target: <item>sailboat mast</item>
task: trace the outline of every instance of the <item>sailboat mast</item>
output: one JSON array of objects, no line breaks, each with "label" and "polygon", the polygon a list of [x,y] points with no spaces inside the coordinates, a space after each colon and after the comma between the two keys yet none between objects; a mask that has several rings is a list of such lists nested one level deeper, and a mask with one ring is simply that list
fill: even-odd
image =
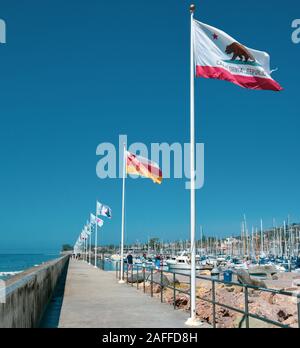
[{"label": "sailboat mast", "polygon": [[261,218],[261,255],[265,254],[264,253],[264,243],[263,228],[263,221]]}]

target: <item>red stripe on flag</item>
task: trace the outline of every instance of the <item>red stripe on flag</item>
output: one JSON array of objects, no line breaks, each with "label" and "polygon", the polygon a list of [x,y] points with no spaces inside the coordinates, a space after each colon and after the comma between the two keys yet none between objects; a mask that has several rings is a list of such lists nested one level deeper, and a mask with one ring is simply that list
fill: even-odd
[{"label": "red stripe on flag", "polygon": [[148,171],[156,176],[161,177],[162,175],[162,171],[160,169],[149,164],[147,167]]},{"label": "red stripe on flag", "polygon": [[141,166],[156,177],[162,177],[162,172],[159,167],[154,166],[149,162],[144,163],[138,160],[135,155],[131,154],[130,153],[127,157],[127,166],[133,166],[136,170],[138,172],[142,174],[143,174],[143,171],[141,170]]},{"label": "red stripe on flag", "polygon": [[254,77],[250,76],[245,76],[232,74],[223,68],[206,66],[196,66],[196,76],[199,77],[209,78],[229,81],[244,88],[260,90],[267,90],[280,91],[284,89],[274,80],[269,78]]}]

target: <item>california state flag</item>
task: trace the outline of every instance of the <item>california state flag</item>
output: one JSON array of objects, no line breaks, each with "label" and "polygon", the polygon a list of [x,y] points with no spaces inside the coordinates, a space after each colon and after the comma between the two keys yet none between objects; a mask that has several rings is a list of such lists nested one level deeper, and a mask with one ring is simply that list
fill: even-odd
[{"label": "california state flag", "polygon": [[141,156],[138,156],[129,152],[130,151],[126,151],[126,171],[128,174],[132,174],[141,176],[146,178],[150,178],[155,183],[161,184],[162,180],[162,172],[158,165],[154,162],[149,160],[148,159]]},{"label": "california state flag", "polygon": [[282,88],[276,81],[271,78],[270,61],[270,56],[265,52],[252,49],[244,46],[224,32],[201,22],[193,20],[194,34],[194,51],[196,70],[196,77],[210,78],[229,81],[242,87],[251,89],[280,91]]}]

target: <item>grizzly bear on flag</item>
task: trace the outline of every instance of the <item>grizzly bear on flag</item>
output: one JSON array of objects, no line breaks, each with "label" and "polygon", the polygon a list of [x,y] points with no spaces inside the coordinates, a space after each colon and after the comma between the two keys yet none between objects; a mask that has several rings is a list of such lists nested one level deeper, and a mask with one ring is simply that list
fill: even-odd
[{"label": "grizzly bear on flag", "polygon": [[237,57],[239,57],[241,61],[243,61],[243,57],[245,62],[248,62],[249,59],[253,61],[255,61],[255,59],[251,53],[242,45],[237,42],[235,42],[230,45],[227,46],[226,49],[225,53],[229,55],[229,54],[233,53],[233,56],[231,60],[236,60]]}]

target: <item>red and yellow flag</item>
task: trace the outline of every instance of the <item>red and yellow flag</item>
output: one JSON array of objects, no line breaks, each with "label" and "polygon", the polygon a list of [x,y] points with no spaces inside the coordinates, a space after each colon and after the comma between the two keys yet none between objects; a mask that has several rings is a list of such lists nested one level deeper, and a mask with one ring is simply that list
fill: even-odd
[{"label": "red and yellow flag", "polygon": [[154,162],[151,161],[143,157],[135,155],[127,151],[126,154],[126,170],[127,174],[131,174],[138,175],[143,177],[152,179],[154,183],[161,184],[162,180],[162,172],[158,165]]}]

